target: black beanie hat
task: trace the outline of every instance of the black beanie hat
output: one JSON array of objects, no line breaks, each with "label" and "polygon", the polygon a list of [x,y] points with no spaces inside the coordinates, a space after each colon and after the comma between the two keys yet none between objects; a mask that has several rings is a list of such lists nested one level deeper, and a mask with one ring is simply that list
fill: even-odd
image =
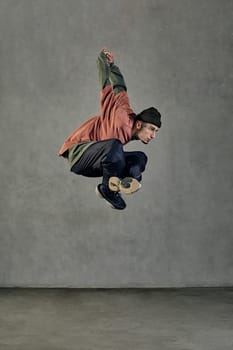
[{"label": "black beanie hat", "polygon": [[161,115],[157,109],[153,107],[151,107],[149,108],[144,110],[140,113],[136,115],[136,120],[141,120],[141,121],[153,124],[160,128],[161,126]]}]

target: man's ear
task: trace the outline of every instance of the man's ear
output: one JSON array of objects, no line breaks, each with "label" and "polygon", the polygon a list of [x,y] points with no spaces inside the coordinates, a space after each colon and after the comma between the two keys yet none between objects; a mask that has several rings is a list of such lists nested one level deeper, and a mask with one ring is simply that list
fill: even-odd
[{"label": "man's ear", "polygon": [[136,125],[135,125],[137,130],[140,130],[142,127],[142,122],[139,120],[136,121]]}]

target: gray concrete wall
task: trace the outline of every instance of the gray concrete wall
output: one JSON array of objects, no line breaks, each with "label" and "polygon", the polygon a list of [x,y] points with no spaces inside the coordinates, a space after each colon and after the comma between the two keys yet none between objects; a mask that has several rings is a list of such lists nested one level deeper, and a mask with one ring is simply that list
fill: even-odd
[{"label": "gray concrete wall", "polygon": [[[96,0],[0,0],[0,146],[1,150],[0,167],[0,286],[136,287],[220,286],[233,284],[232,225],[232,106],[232,22],[233,4],[231,0],[144,0]],[[96,56],[104,45],[114,51],[117,62],[125,76],[131,104],[136,112],[153,105],[159,108],[163,116],[163,126],[156,141],[147,146],[134,142],[125,148],[145,151],[149,157],[149,164],[144,177],[141,191],[126,199],[128,206],[122,213],[111,209],[93,193],[99,179],[89,179],[71,174],[65,161],[57,157],[56,153],[69,133],[83,121],[99,111],[98,77],[96,70]]]}]

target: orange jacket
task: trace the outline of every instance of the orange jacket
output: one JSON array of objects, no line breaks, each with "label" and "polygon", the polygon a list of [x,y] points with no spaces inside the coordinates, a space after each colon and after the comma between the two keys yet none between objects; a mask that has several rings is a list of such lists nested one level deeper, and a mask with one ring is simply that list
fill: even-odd
[{"label": "orange jacket", "polygon": [[134,121],[133,117],[135,114],[131,108],[130,108],[128,95],[126,91],[122,91],[114,95],[113,86],[108,85],[100,91],[100,115],[92,118],[83,123],[81,126],[74,130],[70,136],[66,140],[59,151],[59,157],[72,146],[81,142],[100,141],[113,138],[119,139],[124,144],[128,143],[131,139],[132,135],[132,130]]}]

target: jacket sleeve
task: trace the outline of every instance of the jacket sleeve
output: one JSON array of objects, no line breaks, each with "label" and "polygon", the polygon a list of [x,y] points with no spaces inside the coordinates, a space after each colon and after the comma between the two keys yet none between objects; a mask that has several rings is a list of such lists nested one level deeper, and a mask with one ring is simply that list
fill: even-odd
[{"label": "jacket sleeve", "polygon": [[97,59],[97,65],[99,77],[100,88],[101,90],[105,88],[106,86],[111,85],[110,78],[110,67],[107,61],[105,54],[101,51]]},{"label": "jacket sleeve", "polygon": [[117,67],[114,63],[110,65],[110,81],[113,87],[115,95],[122,91],[127,91],[127,89],[125,81],[123,76],[118,66]]}]

